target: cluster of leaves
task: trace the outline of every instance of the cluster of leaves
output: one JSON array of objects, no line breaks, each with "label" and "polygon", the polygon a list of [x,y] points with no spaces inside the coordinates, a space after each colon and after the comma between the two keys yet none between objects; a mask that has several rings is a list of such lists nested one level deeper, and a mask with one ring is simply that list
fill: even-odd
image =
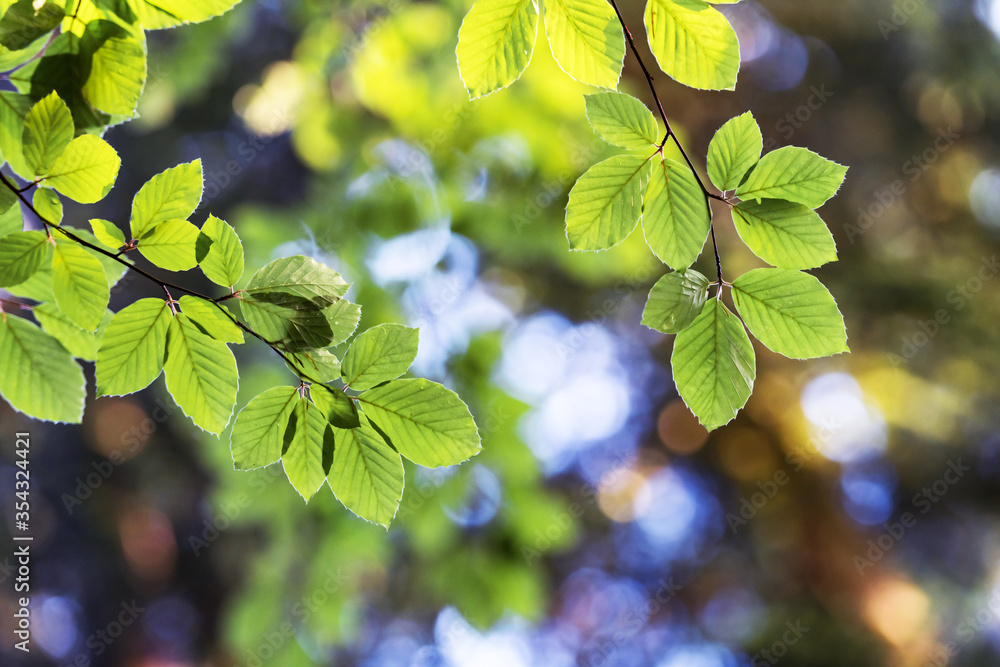
[{"label": "cluster of leaves", "polygon": [[[545,29],[554,58],[565,72],[579,81],[608,90],[586,96],[586,114],[595,132],[607,142],[626,151],[592,166],[572,186],[566,211],[566,232],[571,250],[602,251],[623,242],[640,223],[649,248],[671,271],[653,286],[643,314],[643,325],[677,335],[671,359],[678,394],[710,431],[731,421],[750,397],[756,372],[755,353],[743,325],[770,350],[798,360],[832,355],[848,351],[844,321],[830,292],[814,277],[803,272],[837,259],[835,240],[815,210],[838,192],[848,169],[801,147],[784,147],[764,155],[761,130],[750,112],[727,121],[714,136],[707,155],[707,175],[718,192],[711,193],[673,132],[644,63],[639,59],[665,128],[640,100],[615,90],[621,75],[626,39],[638,59],[631,36],[613,0],[545,0]],[[644,19],[649,46],[662,70],[679,82],[698,89],[732,90],[741,64],[737,36],[725,16],[704,0],[647,0]],[[461,26],[457,51],[460,72],[472,99],[487,95],[515,82],[529,62],[537,33],[538,11],[533,0],[477,0]],[[751,251],[774,268],[754,269],[730,283],[724,280],[713,225],[712,198],[729,207],[739,236]],[[702,254],[711,234],[718,276],[714,283],[691,267]],[[665,157],[664,148],[672,138],[687,164]],[[731,288],[738,317],[721,301],[725,287]]]},{"label": "cluster of leaves", "polygon": [[[163,374],[166,388],[180,409],[201,429],[220,436],[232,420],[231,450],[236,469],[245,470],[281,462],[291,484],[308,501],[326,481],[345,507],[367,520],[388,526],[404,492],[401,455],[423,466],[453,465],[478,453],[481,439],[469,410],[454,392],[425,379],[402,379],[417,354],[417,331],[398,325],[379,325],[356,336],[341,362],[332,350],[355,334],[361,307],[344,298],[349,286],[334,270],[306,256],[281,257],[260,269],[243,285],[245,253],[235,229],[211,214],[200,228],[189,219],[200,206],[204,185],[200,160],[178,165],[152,177],[134,196],[126,234],[112,221],[92,218],[89,230],[63,223],[62,196],[84,204],[100,201],[113,188],[121,163],[116,151],[99,136],[109,125],[132,117],[146,78],[144,30],[203,20],[229,9],[236,0],[149,2],[134,0],[115,2],[76,0],[65,3],[0,2],[0,59],[12,68],[6,75],[18,92],[0,92],[0,146],[7,169],[0,173],[0,285],[6,293],[0,300],[0,394],[14,408],[40,420],[80,423],[88,395],[81,361],[94,361],[97,396],[119,396],[141,391]],[[247,334],[269,345],[297,377],[297,384],[271,388],[257,396],[233,419],[239,384],[238,364],[230,346],[244,343]],[[163,298],[142,298],[114,313],[108,309],[112,289],[130,270],[162,287]],[[156,269],[181,273],[197,269],[226,292],[214,297],[164,280],[134,262],[138,254]],[[238,301],[241,320],[226,304]],[[35,322],[13,313],[31,313]]]}]

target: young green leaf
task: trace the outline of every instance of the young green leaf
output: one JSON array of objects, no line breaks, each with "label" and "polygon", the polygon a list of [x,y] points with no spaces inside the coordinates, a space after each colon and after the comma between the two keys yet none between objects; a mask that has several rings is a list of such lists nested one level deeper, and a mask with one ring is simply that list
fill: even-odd
[{"label": "young green leaf", "polygon": [[648,0],[644,16],[649,46],[662,70],[677,81],[697,89],[714,90],[734,90],[740,66],[739,42],[735,32],[726,17],[702,0]]},{"label": "young green leaf", "polygon": [[421,378],[395,380],[369,390],[360,396],[361,407],[371,422],[389,437],[394,448],[406,458],[422,466],[435,467],[457,464],[477,454],[481,448],[480,435],[468,408],[455,393],[439,384]]},{"label": "young green leaf", "polygon": [[332,352],[326,349],[318,349],[295,353],[290,353],[286,355],[291,362],[292,371],[304,374],[313,380],[321,383],[330,382],[341,377],[341,362]]},{"label": "young green leaf", "polygon": [[711,216],[705,195],[695,178],[687,167],[671,159],[665,159],[655,165],[643,201],[642,226],[646,241],[656,256],[673,269],[682,270],[694,263],[702,251],[711,227]]},{"label": "young green leaf", "polygon": [[242,331],[231,318],[221,311],[226,307],[219,304],[212,304],[202,299],[189,295],[185,295],[180,298],[179,303],[181,309],[204,333],[217,340],[228,343],[240,344],[244,343],[244,336]]},{"label": "young green leaf", "polygon": [[734,223],[738,233],[749,248],[760,258],[778,268],[793,269],[805,269],[814,268],[837,259],[836,244],[827,226],[815,211],[801,204],[779,200],[762,200],[758,202],[744,201],[732,209]]},{"label": "young green leaf", "polygon": [[238,386],[238,373],[235,358],[226,344],[207,336],[185,315],[181,313],[172,318],[167,334],[166,358],[164,368],[167,389],[183,412],[200,428],[216,435],[221,433],[229,422],[235,405]]},{"label": "young green leaf", "polygon": [[295,489],[307,502],[322,485],[332,462],[334,447],[334,436],[333,429],[325,418],[321,410],[304,398],[298,396],[293,405],[284,436],[284,443],[281,459],[286,475]]},{"label": "young green leaf", "polygon": [[708,174],[714,185],[722,191],[735,190],[749,170],[759,161],[763,147],[763,139],[758,125],[751,112],[747,112],[726,122],[715,134],[709,145],[707,162]]},{"label": "young green leaf", "polygon": [[294,387],[281,386],[268,389],[251,400],[236,416],[231,435],[231,452],[236,470],[248,470],[263,467],[276,462],[281,458],[285,435],[290,415],[299,398],[298,391]]},{"label": "young green leaf", "polygon": [[129,5],[134,11],[144,29],[153,30],[168,28],[188,23],[198,23],[222,14],[230,10],[240,0],[129,0]]},{"label": "young green leaf", "polygon": [[94,332],[87,332],[77,327],[54,303],[43,303],[34,307],[32,312],[35,318],[44,330],[58,340],[68,352],[75,357],[91,361],[96,361],[105,329],[110,323],[114,315],[112,311],[106,310],[100,324]]},{"label": "young green leaf", "polygon": [[603,88],[616,89],[621,75],[625,53],[624,36],[614,10],[605,0],[550,0],[544,3],[544,14],[545,30],[553,56],[563,71],[578,81]]},{"label": "young green leaf", "polygon": [[824,357],[849,351],[843,318],[832,295],[815,277],[798,271],[763,268],[753,270],[736,279],[733,284],[733,297],[736,308],[753,335],[771,350],[790,358],[801,359]]},{"label": "young green leaf", "polygon": [[632,96],[616,92],[603,92],[585,96],[587,117],[594,131],[603,139],[610,144],[631,150],[650,150],[657,147],[659,140],[659,130],[657,122],[652,113],[642,102]]},{"label": "young green leaf", "polygon": [[0,238],[23,229],[23,217],[22,212],[17,195],[12,192],[5,186],[0,189]]},{"label": "young green leaf", "polygon": [[171,315],[167,302],[161,299],[145,298],[137,301],[117,312],[105,331],[98,354],[96,365],[96,382],[98,395],[125,395],[141,390],[158,377],[164,366],[167,332],[171,322]]},{"label": "young green leaf", "polygon": [[593,166],[577,180],[570,192],[566,213],[566,229],[570,248],[576,250],[601,250],[610,248],[622,242],[636,227],[642,212],[642,194],[651,173],[651,165],[647,156],[636,154],[625,154],[614,156]]},{"label": "young green leaf", "polygon": [[396,324],[383,324],[369,329],[357,336],[345,355],[342,370],[342,376],[345,384],[356,390],[365,390],[387,381],[396,379],[407,371],[415,358],[418,350],[418,330]]},{"label": "young green leaf", "polygon": [[93,106],[106,113],[127,117],[133,116],[146,79],[146,53],[144,41],[112,21],[98,20],[89,22],[83,36],[84,49],[90,53],[90,73],[83,87],[83,94]]},{"label": "young green leaf", "polygon": [[59,239],[55,245],[52,262],[53,272],[53,289],[57,305],[74,324],[85,331],[93,332],[101,322],[109,302],[110,292],[106,275],[100,261],[88,250],[73,241]]},{"label": "young green leaf", "polygon": [[23,178],[30,179],[34,177],[33,171],[27,166],[23,154],[23,139],[25,120],[33,105],[32,100],[28,96],[4,90],[0,95],[0,153],[16,173]]},{"label": "young green leaf", "polygon": [[150,228],[138,239],[137,248],[143,256],[158,267],[172,271],[185,271],[197,267],[197,244],[200,232],[196,226],[185,220],[173,219],[160,222]]},{"label": "young green leaf", "polygon": [[[128,266],[109,256],[95,252],[93,256],[99,260],[105,273],[109,286],[112,287],[121,279],[128,270]],[[74,228],[70,228],[71,233],[75,236],[85,241],[99,247],[101,244],[92,233],[84,229]]]},{"label": "young green leaf", "polygon": [[460,74],[472,100],[504,88],[517,80],[530,61],[537,36],[538,16],[534,0],[478,0],[466,15],[459,32],[457,55]]},{"label": "young green leaf", "polygon": [[690,326],[676,336],[671,359],[674,378],[680,396],[703,425],[709,430],[713,430],[731,421],[745,404],[751,394],[756,372],[755,355],[752,345],[739,319],[729,311],[717,297],[706,302],[701,313]]},{"label": "young green leaf", "polygon": [[4,361],[0,366],[0,395],[16,410],[40,420],[59,422],[79,423],[82,418],[86,394],[84,375],[80,366],[57,340],[32,323],[9,314],[0,314],[0,356]]},{"label": "young green leaf", "polygon": [[25,232],[15,232],[4,236],[0,242],[0,287],[14,286],[24,282],[43,266],[49,264],[52,254],[53,245],[49,240],[44,231],[33,230]]},{"label": "young green leaf", "polygon": [[325,385],[311,385],[310,396],[315,404],[323,413],[328,421],[336,427],[342,429],[353,429],[360,425],[358,410],[355,401],[341,390]]},{"label": "young green leaf", "polygon": [[782,199],[800,203],[813,209],[818,208],[837,193],[845,177],[848,168],[826,159],[807,149],[793,146],[787,146],[768,153],[760,161],[744,183],[737,188],[736,193],[742,200],[763,199]]},{"label": "young green leaf", "polygon": [[341,299],[325,309],[323,313],[327,320],[332,336],[328,346],[335,346],[347,340],[355,331],[360,320],[361,309],[359,305],[345,299]]},{"label": "young green leaf", "polygon": [[95,218],[89,221],[95,237],[101,244],[110,249],[117,250],[125,245],[126,241],[122,232],[118,227],[109,221]]},{"label": "young green leaf", "polygon": [[651,290],[642,315],[642,324],[652,329],[669,334],[675,334],[687,328],[701,312],[708,297],[709,280],[702,274],[692,269],[667,273],[658,280]]},{"label": "young green leaf", "polygon": [[82,135],[72,140],[55,162],[45,178],[44,184],[55,189],[64,195],[80,203],[94,203],[104,198],[114,185],[120,165],[120,158],[113,148],[104,140],[92,135]]},{"label": "young green leaf", "polygon": [[63,207],[62,202],[58,194],[52,190],[38,187],[35,191],[32,204],[43,220],[54,224],[58,224],[62,221],[63,215]]},{"label": "young green leaf", "polygon": [[371,522],[387,527],[394,517],[403,494],[404,472],[400,455],[391,449],[376,431],[365,421],[357,428],[347,430],[335,429],[334,436],[336,444],[331,471],[328,476],[328,482],[331,489],[344,506],[358,516]]},{"label": "young green leaf", "polygon": [[23,156],[28,167],[34,176],[48,174],[53,168],[57,160],[74,138],[74,123],[69,109],[57,93],[52,92],[34,105],[25,117],[22,139],[23,145]]},{"label": "young green leaf", "polygon": [[180,164],[154,176],[142,186],[133,199],[130,223],[132,237],[138,239],[153,226],[161,222],[174,219],[186,220],[197,208],[202,196],[203,185],[201,160],[199,159],[192,162]]},{"label": "young green leaf", "polygon": [[254,274],[244,291],[249,294],[260,292],[280,292],[312,301],[316,305],[322,308],[331,305],[345,295],[349,286],[337,272],[309,257],[298,255],[274,260]]},{"label": "young green leaf", "polygon": [[0,45],[12,51],[17,51],[25,48],[41,36],[57,27],[65,16],[63,8],[54,2],[45,2],[39,6],[35,0],[20,0],[12,3],[4,3],[8,8],[0,21]]},{"label": "young green leaf", "polygon": [[231,287],[237,283],[242,276],[244,269],[244,253],[242,244],[236,232],[229,224],[211,214],[202,227],[197,246],[197,260],[203,272],[212,282],[225,287]]}]

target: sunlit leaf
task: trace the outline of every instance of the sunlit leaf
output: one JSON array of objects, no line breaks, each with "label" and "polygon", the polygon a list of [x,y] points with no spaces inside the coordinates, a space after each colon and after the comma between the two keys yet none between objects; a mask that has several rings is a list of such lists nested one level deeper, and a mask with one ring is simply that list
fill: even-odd
[{"label": "sunlit leaf", "polygon": [[109,221],[95,218],[89,221],[95,237],[102,244],[111,249],[116,250],[124,246],[126,242],[122,231],[113,223]]},{"label": "sunlit leaf", "polygon": [[848,168],[826,159],[807,149],[788,145],[764,155],[746,180],[735,192],[742,200],[761,199],[782,199],[800,203],[814,209],[820,207],[838,191],[845,177]]},{"label": "sunlit leaf", "polygon": [[642,227],[648,245],[661,260],[675,270],[682,270],[693,264],[701,253],[708,236],[711,224],[710,212],[705,195],[691,171],[684,165],[666,158],[655,165],[643,201]]},{"label": "sunlit leaf", "polygon": [[285,433],[288,424],[289,416],[299,397],[297,390],[293,387],[281,386],[268,389],[251,400],[236,416],[231,435],[231,452],[235,468],[240,471],[263,467],[278,461],[281,457]]},{"label": "sunlit leaf", "polygon": [[679,82],[698,89],[717,90],[735,90],[740,64],[739,43],[735,32],[726,17],[702,0],[648,0],[644,16],[649,46],[663,71]]},{"label": "sunlit leaf", "polygon": [[798,271],[765,268],[753,270],[737,278],[733,284],[733,299],[737,309],[747,326],[756,338],[773,351],[791,358],[802,359],[824,357],[849,351],[843,318],[832,295],[815,277]]},{"label": "sunlit leaf", "polygon": [[416,357],[418,345],[418,330],[397,324],[383,324],[369,329],[357,336],[344,357],[342,372],[344,383],[356,390],[365,390],[387,381],[395,379],[405,373]]},{"label": "sunlit leaf", "polygon": [[816,212],[804,205],[780,200],[763,200],[759,202],[749,201],[742,202],[732,209],[734,224],[741,238],[757,256],[776,267],[790,269],[807,269],[817,267],[837,259],[836,245],[832,235],[826,225]]},{"label": "sunlit leaf", "polygon": [[635,229],[642,211],[642,194],[651,173],[651,166],[647,156],[639,154],[622,154],[610,158],[593,166],[577,180],[570,192],[566,215],[566,227],[570,248],[576,250],[604,250],[620,243]]},{"label": "sunlit leaf", "polygon": [[114,185],[120,165],[120,158],[112,147],[102,139],[92,135],[83,135],[73,139],[56,161],[43,182],[47,186],[80,203],[94,203],[104,198]]},{"label": "sunlit leaf", "polygon": [[342,390],[326,385],[311,385],[310,395],[315,404],[320,408],[329,422],[340,429],[351,429],[357,427],[360,423],[356,402]]},{"label": "sunlit leaf", "polygon": [[478,0],[467,14],[460,29],[457,50],[460,73],[472,99],[484,96],[509,85],[518,79],[530,60],[535,43],[538,23],[538,14],[533,0]]},{"label": "sunlit leaf", "polygon": [[81,367],[58,341],[35,325],[21,318],[4,313],[0,315],[0,358],[4,359],[0,367],[0,395],[15,409],[37,419],[48,421],[78,423],[82,420],[86,393],[86,385]]},{"label": "sunlit leaf", "polygon": [[548,0],[544,5],[544,16],[545,30],[553,56],[561,68],[572,77],[586,84],[613,89],[617,88],[623,65],[625,52],[624,36],[615,12],[606,0]]},{"label": "sunlit leaf", "polygon": [[172,319],[167,302],[161,299],[147,298],[135,302],[116,313],[104,333],[95,366],[97,391],[99,395],[125,395],[141,390],[158,377],[164,366],[167,332]]},{"label": "sunlit leaf", "polygon": [[281,460],[287,477],[295,489],[307,502],[318,490],[326,479],[327,471],[332,463],[334,444],[333,428],[326,420],[321,410],[304,398],[298,397],[294,401],[284,436]]},{"label": "sunlit leaf", "polygon": [[43,266],[48,264],[51,258],[53,245],[43,231],[34,230],[11,233],[0,239],[0,287],[17,285],[25,281]]},{"label": "sunlit leaf", "polygon": [[144,42],[128,31],[110,21],[99,20],[88,23],[83,39],[86,48],[92,55],[90,60],[91,66],[88,78],[83,86],[83,93],[93,106],[107,113],[128,117],[134,114],[146,77],[146,52]]},{"label": "sunlit leaf", "polygon": [[717,188],[724,191],[736,189],[748,171],[759,161],[763,146],[763,139],[758,125],[751,112],[747,112],[726,122],[715,134],[710,143],[707,161],[708,175]]},{"label": "sunlit leaf", "polygon": [[101,322],[110,297],[110,292],[106,275],[100,261],[88,250],[73,241],[61,239],[55,245],[52,262],[53,272],[53,289],[58,306],[77,327],[92,333]]},{"label": "sunlit leaf", "polygon": [[138,240],[137,246],[140,253],[156,266],[171,271],[184,271],[197,267],[196,249],[200,231],[196,226],[185,220],[173,219],[157,223],[146,231]]},{"label": "sunlit leaf", "polygon": [[229,11],[240,0],[127,0],[143,27],[148,30],[153,30],[172,27],[187,23],[195,23],[204,21]]},{"label": "sunlit leaf", "polygon": [[615,92],[604,92],[585,96],[587,117],[595,132],[608,143],[630,150],[652,150],[659,144],[659,130],[657,122],[652,113],[642,102],[632,96]]},{"label": "sunlit leaf", "polygon": [[332,381],[341,377],[341,362],[332,352],[326,349],[317,349],[287,354],[295,371],[303,374],[313,381],[323,383]]},{"label": "sunlit leaf", "polygon": [[421,378],[395,380],[369,390],[359,397],[363,411],[377,428],[388,435],[394,448],[406,458],[420,465],[434,467],[457,464],[477,454],[481,448],[479,432],[468,408],[455,393],[439,384]]},{"label": "sunlit leaf", "polygon": [[206,335],[182,312],[171,319],[167,335],[167,351],[164,367],[164,372],[167,388],[176,403],[197,426],[219,436],[229,421],[235,405],[238,385],[238,373],[235,359],[227,345]]},{"label": "sunlit leaf", "polygon": [[0,21],[0,44],[7,49],[14,50],[24,49],[41,36],[57,27],[65,15],[62,7],[55,2],[45,2],[40,6],[33,0],[19,0],[10,5]]},{"label": "sunlit leaf", "polygon": [[87,332],[77,327],[54,303],[43,303],[34,307],[32,312],[34,316],[44,330],[58,340],[73,356],[90,361],[96,361],[105,329],[110,323],[114,315],[112,311],[106,310],[100,324],[94,332]]},{"label": "sunlit leaf", "polygon": [[240,344],[244,342],[244,336],[242,331],[236,324],[234,320],[223,312],[224,306],[220,304],[213,304],[200,298],[190,295],[185,295],[180,298],[179,303],[181,310],[208,335],[217,340],[228,343]]},{"label": "sunlit leaf", "polygon": [[705,304],[701,313],[690,326],[676,336],[671,360],[674,378],[679,393],[686,404],[708,430],[713,430],[731,421],[745,404],[751,393],[756,371],[754,350],[740,320],[728,310],[718,298],[713,298]]},{"label": "sunlit leaf", "polygon": [[44,188],[37,188],[34,193],[32,203],[35,209],[40,215],[41,219],[53,224],[58,224],[62,221],[64,209],[61,199],[55,191]]},{"label": "sunlit leaf", "polygon": [[652,288],[642,315],[642,324],[650,328],[669,334],[676,334],[688,327],[701,312],[708,297],[709,280],[703,275],[691,269],[665,274]]},{"label": "sunlit leaf", "polygon": [[48,174],[53,168],[57,160],[74,138],[74,123],[69,108],[54,91],[36,103],[27,114],[24,121],[23,138],[23,152],[24,160],[34,176]]},{"label": "sunlit leaf", "polygon": [[180,164],[154,176],[142,186],[133,199],[130,223],[132,237],[138,239],[149,229],[158,223],[173,219],[186,220],[195,211],[201,199],[203,187],[201,160],[199,159],[192,162]]},{"label": "sunlit leaf", "polygon": [[364,519],[387,527],[395,514],[402,496],[404,484],[404,473],[400,455],[390,447],[374,429],[364,420],[359,427],[347,430],[335,429],[334,434],[336,445],[332,467],[328,477],[328,482],[334,494],[349,510]]},{"label": "sunlit leaf", "polygon": [[197,260],[204,274],[216,284],[226,287],[231,287],[237,283],[242,276],[244,269],[244,253],[241,241],[235,231],[229,224],[211,214],[201,228],[201,233],[210,243],[199,237],[198,244]]}]

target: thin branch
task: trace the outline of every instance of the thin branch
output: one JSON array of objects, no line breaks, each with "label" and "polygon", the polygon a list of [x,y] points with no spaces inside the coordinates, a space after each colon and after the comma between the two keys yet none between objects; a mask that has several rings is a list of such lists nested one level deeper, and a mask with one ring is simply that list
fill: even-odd
[{"label": "thin branch", "polygon": [[[672,128],[654,84],[653,78],[645,64],[636,47],[633,37],[615,0],[609,0],[623,29],[630,50],[641,68],[658,110],[666,128],[666,135],[660,145],[660,151],[671,137],[695,178],[708,203],[708,199],[714,199],[729,203],[725,198],[709,191],[690,157]],[[723,283],[721,260],[713,221],[710,227],[716,263],[719,285]]]}]

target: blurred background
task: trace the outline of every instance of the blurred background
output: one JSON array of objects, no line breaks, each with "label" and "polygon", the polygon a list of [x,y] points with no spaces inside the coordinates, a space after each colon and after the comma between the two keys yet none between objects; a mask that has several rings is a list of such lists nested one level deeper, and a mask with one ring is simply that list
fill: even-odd
[{"label": "blurred background", "polygon": [[[469,104],[453,55],[467,1],[247,0],[220,20],[149,35],[150,76],[138,119],[107,134],[124,161],[116,188],[99,207],[67,209],[67,221],[101,217],[125,224],[133,192],[155,172],[201,157],[207,188],[196,222],[211,212],[233,223],[244,241],[249,272],[276,257],[303,252],[331,264],[353,283],[350,298],[363,305],[362,327],[393,321],[420,327],[420,354],[413,372],[448,384],[470,404],[485,441],[482,454],[455,469],[426,470],[408,463],[403,504],[388,533],[349,514],[325,487],[306,507],[279,467],[233,472],[227,438],[203,437],[167,398],[161,380],[137,396],[91,401],[81,428],[32,423],[0,403],[0,433],[32,432],[34,650],[28,659],[13,648],[12,560],[0,560],[0,662],[4,665],[120,665],[133,667],[350,665],[415,667],[844,665],[917,667],[1000,665],[1000,350],[995,333],[1000,313],[1000,0],[751,1],[721,7],[737,28],[744,60],[736,93],[699,93],[657,76],[666,111],[691,152],[702,157],[717,126],[749,108],[760,121],[767,149],[798,144],[851,167],[844,188],[821,212],[837,239],[841,261],[813,272],[832,289],[846,318],[852,354],[808,362],[790,362],[759,347],[755,394],[736,421],[709,436],[680,402],[668,370],[672,339],[639,326],[648,288],[666,271],[637,235],[603,254],[568,253],[563,221],[567,191],[587,166],[614,153],[586,125],[582,87],[560,72],[541,38],[525,76],[508,90]],[[240,406],[265,387],[295,381],[269,350],[253,343],[236,349],[241,369]],[[721,209],[716,220],[727,279],[757,266]],[[115,310],[152,290],[128,276],[111,300]],[[652,103],[631,55],[620,88]],[[4,444],[0,460],[3,490],[14,488],[13,449]],[[623,2],[626,19],[640,37],[642,4]],[[4,493],[3,541],[9,543],[12,494]],[[697,268],[713,273],[708,254]]]}]

